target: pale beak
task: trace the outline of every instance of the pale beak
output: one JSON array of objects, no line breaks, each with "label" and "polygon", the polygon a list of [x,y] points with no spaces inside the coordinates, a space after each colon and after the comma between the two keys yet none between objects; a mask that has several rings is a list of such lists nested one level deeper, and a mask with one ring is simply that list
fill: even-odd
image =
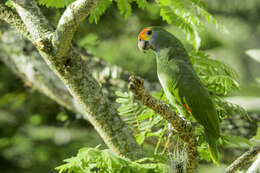
[{"label": "pale beak", "polygon": [[144,51],[150,48],[151,48],[151,46],[149,42],[150,41],[144,41],[146,40],[139,39],[138,42],[138,48],[142,51]]}]

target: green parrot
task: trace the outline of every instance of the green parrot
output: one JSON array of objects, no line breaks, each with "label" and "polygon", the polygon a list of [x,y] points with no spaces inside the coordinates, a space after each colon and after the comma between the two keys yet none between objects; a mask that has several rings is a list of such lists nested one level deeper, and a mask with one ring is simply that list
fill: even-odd
[{"label": "green parrot", "polygon": [[147,27],[141,31],[138,37],[138,46],[140,50],[144,51],[150,49],[154,50],[156,52],[157,70],[158,78],[167,98],[172,105],[181,105],[183,109],[176,109],[182,114],[182,110],[185,110],[185,114],[191,114],[196,120],[200,124],[204,127],[204,133],[206,141],[209,145],[211,157],[215,163],[218,163],[218,159],[219,153],[217,147],[217,141],[220,136],[219,118],[218,117],[215,106],[210,97],[209,93],[199,78],[194,70],[188,54],[181,42],[177,38],[167,31],[160,27]]}]

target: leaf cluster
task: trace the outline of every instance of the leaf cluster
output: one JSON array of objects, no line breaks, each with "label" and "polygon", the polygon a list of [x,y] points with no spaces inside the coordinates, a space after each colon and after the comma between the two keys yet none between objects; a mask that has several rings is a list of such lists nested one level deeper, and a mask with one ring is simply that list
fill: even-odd
[{"label": "leaf cluster", "polygon": [[165,164],[161,163],[160,163],[152,158],[151,159],[147,158],[141,159],[144,160],[152,160],[158,163],[137,163],[142,161],[140,161],[134,162],[120,157],[113,154],[111,151],[107,150],[101,150],[97,148],[83,148],[78,151],[78,152],[77,156],[64,160],[66,163],[56,168],[59,172],[60,173],[66,172],[83,173],[96,173],[94,172],[103,173],[122,173],[120,172],[129,173],[135,172],[142,173],[159,173],[163,172],[165,173],[169,172],[169,166]]},{"label": "leaf cluster", "polygon": [[[164,135],[167,130],[167,121],[162,118],[162,117],[157,115],[154,111],[146,107],[134,99],[133,93],[129,92],[119,92],[119,91],[115,93],[119,97],[116,101],[121,104],[118,110],[119,113],[123,119],[132,129],[132,130],[136,135],[136,139],[139,144],[143,144],[145,139],[149,137],[158,137],[159,139],[156,145],[157,146],[159,146]],[[154,95],[158,97],[161,94],[163,97],[163,93],[157,93]]]},{"label": "leaf cluster", "polygon": [[196,72],[206,88],[210,92],[212,100],[215,102],[216,108],[220,119],[224,119],[230,116],[239,115],[247,119],[249,119],[247,112],[240,106],[236,104],[226,101],[222,96],[226,96],[234,91],[239,90],[239,79],[237,74],[231,67],[227,65],[222,62],[212,59],[202,51],[196,52],[190,52],[190,57],[194,68]]},{"label": "leaf cluster", "polygon": [[213,93],[216,95],[225,96],[235,90],[239,89],[239,82],[238,76],[234,70],[229,66],[219,61],[211,59],[208,55],[201,51],[197,52],[191,52],[190,55],[191,60],[194,68],[204,85],[205,85],[209,92]]},{"label": "leaf cluster", "polygon": [[220,24],[217,21],[211,14],[207,12],[206,7],[206,5],[200,0],[159,0],[161,1],[157,1],[159,5],[160,9],[160,14],[163,20],[164,20],[169,24],[173,24],[183,30],[187,36],[187,40],[191,43],[196,50],[198,50],[200,46],[201,40],[199,34],[199,30],[200,30],[205,27],[206,22],[211,23],[215,25],[217,29],[220,29],[221,31],[225,31],[225,28]]},{"label": "leaf cluster", "polygon": [[[191,45],[197,50],[199,49],[201,41],[199,34],[199,31],[208,23],[214,24],[216,28],[222,31],[226,31],[223,25],[219,24],[215,18],[206,10],[206,5],[200,0],[156,0],[157,8],[159,8],[161,17],[165,21],[169,24],[173,24],[185,32],[186,38]],[[89,18],[89,23],[94,23],[92,22],[98,23],[99,19],[112,4],[114,1],[119,9],[121,15],[123,15],[126,19],[130,17],[132,13],[133,4],[137,4],[138,8],[145,10],[148,6],[152,7],[153,2],[149,2],[146,0],[100,0],[100,2],[96,8],[92,11]],[[71,3],[76,0],[38,0],[39,4],[43,5],[47,7],[63,8]]]}]

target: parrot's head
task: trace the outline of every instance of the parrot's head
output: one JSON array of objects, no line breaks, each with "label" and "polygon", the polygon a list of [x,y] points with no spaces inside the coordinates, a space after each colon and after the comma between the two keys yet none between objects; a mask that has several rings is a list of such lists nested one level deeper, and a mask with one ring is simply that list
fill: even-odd
[{"label": "parrot's head", "polygon": [[138,48],[142,51],[144,51],[152,48],[151,40],[153,36],[153,32],[152,27],[148,27],[144,29],[139,33],[138,38]]},{"label": "parrot's head", "polygon": [[160,27],[146,27],[139,33],[138,38],[138,46],[141,51],[144,51],[150,49],[157,51],[161,48],[164,48],[168,46],[172,41],[172,40],[176,40],[175,39],[172,34]]}]

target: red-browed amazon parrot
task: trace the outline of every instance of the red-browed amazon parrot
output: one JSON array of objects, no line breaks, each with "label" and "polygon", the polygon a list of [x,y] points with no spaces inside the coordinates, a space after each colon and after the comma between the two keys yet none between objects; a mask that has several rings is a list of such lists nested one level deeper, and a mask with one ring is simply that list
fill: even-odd
[{"label": "red-browed amazon parrot", "polygon": [[[177,38],[167,31],[160,27],[147,27],[141,31],[138,37],[138,46],[140,50],[144,51],[150,49],[154,50],[156,52],[157,70],[158,78],[167,98],[172,105],[176,105],[176,103],[183,106],[187,111],[187,114],[191,114],[197,121],[200,124],[204,127],[205,139],[209,145],[211,156],[214,162],[218,162],[218,156],[217,141],[220,136],[219,118],[218,117],[215,106],[210,97],[209,93],[206,89],[194,70],[188,54],[181,42]],[[183,113],[180,110],[178,109],[179,113]]]}]

